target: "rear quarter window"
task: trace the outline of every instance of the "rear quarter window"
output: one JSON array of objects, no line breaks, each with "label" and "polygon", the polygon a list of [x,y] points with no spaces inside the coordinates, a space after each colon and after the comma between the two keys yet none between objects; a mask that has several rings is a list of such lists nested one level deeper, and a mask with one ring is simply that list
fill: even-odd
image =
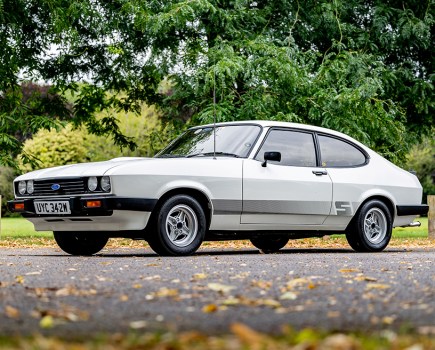
[{"label": "rear quarter window", "polygon": [[367,163],[367,158],[365,154],[359,149],[353,145],[345,141],[331,137],[323,135],[318,135],[319,145],[320,149],[322,166],[325,167],[352,167],[361,166]]}]

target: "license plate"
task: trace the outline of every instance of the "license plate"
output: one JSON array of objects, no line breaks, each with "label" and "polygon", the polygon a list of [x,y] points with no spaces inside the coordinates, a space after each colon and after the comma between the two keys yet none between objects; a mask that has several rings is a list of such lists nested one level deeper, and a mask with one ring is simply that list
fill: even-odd
[{"label": "license plate", "polygon": [[35,210],[36,214],[71,214],[70,205],[69,206],[69,201],[40,201],[38,202],[34,202]]}]

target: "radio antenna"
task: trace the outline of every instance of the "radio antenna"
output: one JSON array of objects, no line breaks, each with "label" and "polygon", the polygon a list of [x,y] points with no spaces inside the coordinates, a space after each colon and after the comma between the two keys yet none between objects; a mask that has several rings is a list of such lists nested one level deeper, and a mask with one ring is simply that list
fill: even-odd
[{"label": "radio antenna", "polygon": [[216,68],[216,63],[213,67],[213,158],[216,159],[216,82],[215,77],[216,79],[216,74],[215,70]]}]

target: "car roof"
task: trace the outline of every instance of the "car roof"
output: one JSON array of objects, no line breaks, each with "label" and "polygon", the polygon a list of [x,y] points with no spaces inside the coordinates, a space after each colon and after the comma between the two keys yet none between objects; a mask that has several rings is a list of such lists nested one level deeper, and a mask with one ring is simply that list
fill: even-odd
[{"label": "car roof", "polygon": [[[343,133],[330,129],[306,124],[286,122],[277,121],[269,120],[248,120],[246,121],[240,121],[224,122],[216,123],[216,126],[235,125],[258,125],[262,127],[281,127],[305,130],[328,134],[346,139],[362,147],[367,150],[369,148],[363,144],[351,137]],[[206,124],[193,127],[191,129],[207,127],[213,127],[215,124]]]}]

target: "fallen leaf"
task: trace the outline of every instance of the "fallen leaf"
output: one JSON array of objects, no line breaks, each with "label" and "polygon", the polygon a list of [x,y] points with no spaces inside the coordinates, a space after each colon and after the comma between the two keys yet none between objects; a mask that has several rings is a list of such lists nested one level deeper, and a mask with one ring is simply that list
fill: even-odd
[{"label": "fallen leaf", "polygon": [[122,295],[119,297],[119,299],[120,301],[125,302],[129,300],[129,299],[128,295],[124,295],[126,294]]},{"label": "fallen leaf", "polygon": [[204,279],[208,277],[208,275],[204,273],[197,273],[192,276],[192,280],[199,280]]},{"label": "fallen leaf", "polygon": [[163,287],[153,294],[157,297],[174,297],[178,296],[179,293],[177,289],[171,289],[164,287]]},{"label": "fallen leaf", "polygon": [[141,329],[146,328],[148,324],[147,321],[141,320],[137,321],[133,321],[129,323],[129,327],[133,329]]},{"label": "fallen leaf", "polygon": [[17,283],[22,284],[23,284],[25,280],[23,276],[19,275],[18,277],[17,275],[15,279]]},{"label": "fallen leaf", "polygon": [[7,305],[5,308],[5,312],[7,316],[7,317],[16,319],[19,318],[20,314],[19,310],[11,306]]},{"label": "fallen leaf", "polygon": [[390,288],[390,285],[386,284],[374,283],[368,283],[366,287],[366,290],[371,290],[375,289],[380,290],[384,290]]},{"label": "fallen leaf", "polygon": [[345,350],[343,349],[350,350],[356,350],[361,348],[361,344],[358,341],[347,335],[341,334],[335,334],[329,336],[325,338],[321,344],[319,345],[319,349],[330,349]]},{"label": "fallen leaf", "polygon": [[223,305],[231,306],[238,305],[241,303],[241,300],[238,298],[232,296],[222,302]]},{"label": "fallen leaf", "polygon": [[[51,310],[33,310],[31,313],[33,317],[41,317],[40,324],[44,323],[48,326],[52,321],[53,325],[57,319],[73,322],[82,321],[87,321],[89,318],[89,313],[78,309],[68,305],[61,305],[61,309]],[[40,326],[44,329],[45,327]]]},{"label": "fallen leaf", "polygon": [[189,332],[184,332],[178,335],[177,338],[181,344],[197,343],[202,342],[204,343],[207,339],[207,336],[202,333],[198,331],[187,331]]},{"label": "fallen leaf", "polygon": [[252,280],[251,282],[251,286],[256,287],[263,289],[270,289],[272,285],[272,282],[268,281],[258,280]]},{"label": "fallen leaf", "polygon": [[286,288],[288,289],[292,289],[296,287],[311,283],[311,281],[305,278],[296,278],[294,279],[293,279],[288,282],[287,281]]},{"label": "fallen leaf", "polygon": [[233,333],[245,344],[251,349],[260,349],[264,347],[264,342],[268,339],[264,335],[258,332],[243,324],[239,323],[233,323],[230,328]]},{"label": "fallen leaf", "polygon": [[277,300],[271,299],[263,299],[262,301],[262,305],[267,306],[274,308],[282,307],[281,306],[281,305]]},{"label": "fallen leaf", "polygon": [[148,276],[143,279],[146,280],[148,281],[151,280],[161,280],[161,276],[159,275],[156,275],[152,276]]},{"label": "fallen leaf", "polygon": [[297,294],[293,292],[289,291],[284,293],[280,296],[281,301],[282,300],[293,300],[297,299]]},{"label": "fallen leaf", "polygon": [[41,273],[41,271],[32,271],[34,272],[29,272],[24,275],[28,275],[26,276],[34,275],[40,275]]},{"label": "fallen leaf", "polygon": [[391,325],[395,321],[397,317],[395,316],[386,316],[382,318],[382,323],[386,325]]},{"label": "fallen leaf", "polygon": [[343,268],[345,269],[340,269],[339,272],[342,273],[351,273],[360,272],[360,270],[356,268]]},{"label": "fallen leaf", "polygon": [[52,316],[50,315],[46,315],[41,319],[39,324],[41,328],[46,329],[53,328],[54,326],[54,320]]},{"label": "fallen leaf", "polygon": [[372,277],[361,275],[363,276],[358,276],[353,279],[357,281],[361,281],[376,282],[377,280],[377,279]]},{"label": "fallen leaf", "polygon": [[72,286],[67,286],[65,287],[60,289],[55,292],[55,295],[58,297],[68,296],[72,295],[77,296],[83,296],[96,295],[97,293],[98,292],[94,289],[86,290],[79,290]]},{"label": "fallen leaf", "polygon": [[207,304],[209,305],[205,305],[202,309],[202,312],[207,313],[212,313],[217,311],[218,310],[218,306],[215,304]]},{"label": "fallen leaf", "polygon": [[228,285],[226,285],[218,283],[210,283],[206,286],[210,289],[217,292],[223,293],[227,293],[234,289],[236,289],[236,287]]},{"label": "fallen leaf", "polygon": [[107,278],[102,276],[96,276],[96,277],[99,282],[109,281],[111,280]]}]

